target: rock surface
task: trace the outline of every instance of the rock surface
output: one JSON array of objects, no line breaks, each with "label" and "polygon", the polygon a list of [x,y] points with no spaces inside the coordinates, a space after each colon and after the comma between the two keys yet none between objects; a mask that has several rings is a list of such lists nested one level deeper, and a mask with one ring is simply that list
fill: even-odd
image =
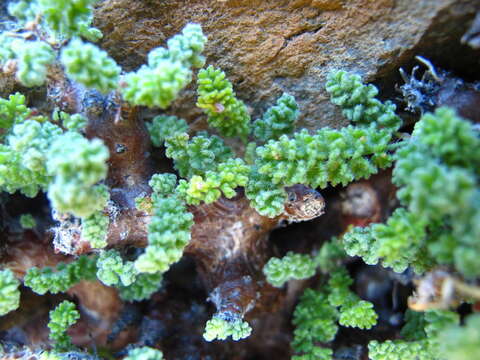
[{"label": "rock surface", "polygon": [[[302,110],[300,125],[311,129],[326,126],[339,127],[346,123],[339,111],[332,106],[324,89],[325,77],[330,69],[341,68],[361,73],[368,81],[388,77],[391,91],[398,67],[411,64],[412,57],[419,54],[429,56],[433,62],[448,66],[452,52],[462,48],[463,59],[455,58],[455,66],[463,68],[478,67],[478,52],[472,57],[472,50],[459,42],[480,7],[480,2],[473,0],[426,0],[422,1],[366,0],[193,0],[186,1],[169,0],[105,0],[98,5],[95,24],[104,32],[103,46],[126,70],[133,70],[143,63],[149,50],[165,44],[165,40],[180,31],[187,22],[200,23],[209,40],[206,49],[207,63],[221,67],[232,81],[239,97],[250,106],[254,120],[285,91],[295,96]],[[172,107],[171,112],[193,121],[202,113],[194,107],[195,93],[191,87],[185,91],[185,96]]]}]

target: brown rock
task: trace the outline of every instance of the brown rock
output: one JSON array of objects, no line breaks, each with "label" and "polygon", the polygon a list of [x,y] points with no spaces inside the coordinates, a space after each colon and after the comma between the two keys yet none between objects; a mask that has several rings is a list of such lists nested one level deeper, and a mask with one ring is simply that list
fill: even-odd
[{"label": "brown rock", "polygon": [[[332,69],[341,68],[359,72],[369,81],[395,72],[415,55],[425,50],[438,58],[450,51],[460,45],[460,37],[466,30],[480,4],[473,0],[425,0],[421,1],[365,0],[206,0],[199,1],[153,0],[134,1],[126,0],[106,0],[97,8],[96,23],[104,33],[103,45],[126,70],[133,70],[143,63],[149,50],[165,44],[165,40],[177,33],[189,22],[200,23],[209,40],[206,49],[207,63],[221,67],[232,81],[239,97],[252,107],[253,118],[257,117],[285,91],[295,96],[302,110],[300,126],[315,128],[328,125],[336,128],[346,123],[339,111],[330,104],[324,86],[326,74]],[[194,107],[195,91],[190,87],[182,98],[172,107],[172,112],[192,120],[202,113]],[[457,64],[463,62],[456,57]]]}]

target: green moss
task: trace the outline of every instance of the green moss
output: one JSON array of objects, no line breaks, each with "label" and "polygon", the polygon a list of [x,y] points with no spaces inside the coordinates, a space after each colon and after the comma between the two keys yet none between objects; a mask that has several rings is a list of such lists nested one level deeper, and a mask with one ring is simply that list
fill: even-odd
[{"label": "green moss", "polygon": [[225,340],[231,336],[234,341],[237,341],[245,338],[250,335],[252,330],[248,323],[239,319],[237,320],[228,321],[216,315],[215,314],[211,320],[207,321],[205,329],[203,336],[206,341],[212,341],[216,339],[221,340]]},{"label": "green moss", "polygon": [[423,272],[431,265],[431,261],[425,252],[426,248],[426,223],[419,219],[417,214],[409,213],[405,209],[401,208],[395,211],[388,220],[386,224],[374,224],[364,228],[356,228],[352,230],[344,236],[344,241],[345,249],[350,256],[361,256],[367,264],[376,264],[380,258],[383,266],[390,267],[396,272],[400,273],[406,270],[408,266],[413,266],[419,274]]},{"label": "green moss", "polygon": [[88,119],[84,116],[80,114],[69,114],[65,112],[61,111],[55,110],[52,115],[52,120],[57,122],[61,122],[62,126],[68,130],[80,132],[80,131],[84,130],[88,123]]},{"label": "green moss", "polygon": [[451,109],[439,108],[433,114],[427,113],[416,124],[411,138],[404,141],[395,154],[396,161],[393,172],[393,181],[398,186],[397,197],[405,208],[397,209],[388,220],[386,224],[374,224],[365,229],[355,228],[344,236],[344,243],[347,254],[361,256],[367,264],[375,264],[380,258],[384,266],[392,267],[394,271],[401,272],[410,266],[420,273],[432,268],[436,264],[452,265],[466,276],[472,278],[480,274],[480,269],[475,258],[480,248],[476,240],[480,235],[480,196],[477,177],[479,154],[476,150],[480,139],[471,124],[457,116]]},{"label": "green moss", "polygon": [[54,310],[50,311],[50,320],[48,324],[50,331],[49,337],[54,343],[54,348],[60,351],[63,350],[67,350],[72,347],[71,338],[66,333],[67,329],[77,321],[80,317],[80,313],[76,309],[75,304],[71,302],[65,300],[58,305]]},{"label": "green moss", "polygon": [[473,314],[468,316],[464,326],[452,325],[444,329],[439,335],[438,343],[440,348],[439,352],[445,356],[449,360],[465,360],[479,358],[480,356],[480,314]]},{"label": "green moss", "polygon": [[405,359],[428,360],[436,360],[429,353],[425,351],[425,343],[420,341],[418,342],[414,342],[394,341],[388,340],[382,343],[375,341],[371,341],[368,346],[369,352],[369,359],[374,360],[401,360]]},{"label": "green moss", "polygon": [[277,100],[276,105],[269,108],[265,113],[261,119],[256,120],[253,124],[253,133],[256,139],[264,142],[277,139],[282,135],[287,135],[293,132],[295,123],[299,115],[299,109],[294,97],[285,93]]},{"label": "green moss", "polygon": [[223,136],[233,137],[237,136],[244,140],[250,132],[250,117],[246,105],[241,101],[237,99],[231,83],[227,80],[224,72],[211,66],[206,69],[200,70],[197,82],[198,86],[197,90],[198,96],[197,106],[204,109],[208,117],[208,122],[210,126],[216,128]]},{"label": "green moss", "polygon": [[125,301],[138,301],[147,300],[154,293],[159,290],[162,284],[162,280],[163,278],[162,274],[159,272],[150,274],[148,273],[138,274],[135,281],[131,284],[127,286],[121,285],[120,284],[119,289],[120,297]]},{"label": "green moss", "polygon": [[223,163],[219,163],[215,171],[207,171],[204,177],[198,176],[193,176],[188,182],[184,180],[180,180],[177,192],[188,204],[198,205],[202,202],[211,203],[219,199],[222,194],[227,198],[233,198],[236,194],[235,188],[242,186],[246,186],[250,169],[244,163],[242,159],[230,159]]},{"label": "green moss", "polygon": [[26,100],[25,96],[17,92],[16,94],[9,95],[8,99],[0,98],[0,127],[4,129],[9,129],[15,124],[20,123],[26,120],[32,111],[25,105]]},{"label": "green moss", "polygon": [[90,243],[93,249],[104,248],[107,244],[107,240],[106,236],[108,231],[109,219],[108,215],[102,214],[104,213],[100,211],[98,211],[83,219],[82,220],[82,238]]},{"label": "green moss", "polygon": [[42,124],[33,120],[27,120],[17,124],[13,127],[9,136],[7,136],[5,144],[0,144],[0,190],[12,193],[19,191],[27,196],[32,197],[36,196],[40,190],[45,190],[53,179],[47,170],[48,151],[53,142],[61,135],[62,131],[59,127],[48,122]]},{"label": "green moss", "polygon": [[179,118],[175,116],[159,115],[153,118],[151,122],[146,123],[150,136],[153,145],[158,147],[163,145],[166,139],[178,133],[184,133],[188,131],[188,125],[185,120]]},{"label": "green moss", "polygon": [[123,97],[129,102],[135,105],[142,105],[150,107],[158,107],[164,109],[168,107],[178,96],[181,90],[186,87],[191,80],[192,76],[191,67],[198,67],[203,66],[204,59],[201,55],[206,40],[199,25],[193,24],[187,24],[183,30],[181,35],[177,35],[168,41],[168,49],[162,48],[153,49],[148,56],[148,65],[144,65],[137,71],[126,74],[124,80],[124,84],[121,90]]},{"label": "green moss", "polygon": [[62,49],[60,59],[65,68],[65,71],[69,78],[84,85],[89,88],[94,88],[104,93],[117,89],[121,69],[112,58],[109,57],[106,52],[100,49],[95,45],[83,42],[79,39],[73,39],[67,46]]},{"label": "green moss", "polygon": [[160,360],[164,359],[161,351],[145,346],[143,347],[136,348],[129,350],[127,357],[124,358],[124,360]]},{"label": "green moss", "polygon": [[264,266],[263,271],[269,283],[276,287],[281,287],[288,281],[292,279],[306,279],[312,277],[315,273],[316,269],[316,265],[311,256],[293,253],[294,252],[289,252],[282,258],[276,258],[274,257],[270,258],[266,265]]},{"label": "green moss", "polygon": [[[10,3],[8,9],[10,14],[23,23],[34,21],[37,16],[40,16],[42,25],[47,31],[52,32],[59,38],[65,37],[69,38],[75,35],[86,35],[87,30],[92,21],[93,5],[97,0],[22,0]],[[88,33],[93,36],[92,30]]]},{"label": "green moss", "polygon": [[28,270],[24,278],[24,284],[29,287],[35,292],[42,295],[48,292],[54,294],[67,291],[71,287],[82,280],[94,280],[96,277],[96,257],[88,257],[84,255],[79,257],[78,259],[68,264],[60,263],[54,268],[48,267],[41,268],[33,267]]},{"label": "green moss", "polygon": [[142,273],[163,273],[169,269],[170,265],[180,260],[183,254],[183,250],[190,240],[190,230],[193,223],[193,215],[187,211],[184,203],[176,196],[172,196],[168,198],[158,199],[154,202],[153,215],[148,227],[148,245],[144,253],[137,258],[135,262],[135,268]]},{"label": "green moss", "polygon": [[377,172],[379,168],[385,168],[391,164],[392,159],[388,152],[388,144],[391,138],[390,133],[385,130],[379,130],[373,127],[363,129],[350,126],[338,130],[334,130],[326,128],[319,130],[315,135],[311,135],[305,130],[295,133],[291,139],[283,134],[277,142],[271,140],[256,150],[257,156],[255,164],[259,173],[269,177],[274,184],[280,184],[285,187],[297,184],[304,184],[314,188],[318,187],[325,188],[328,184],[335,185],[340,184],[345,185],[354,180],[368,177]]},{"label": "green moss", "polygon": [[260,214],[272,218],[281,214],[284,210],[284,206],[287,196],[287,194],[283,186],[272,183],[267,175],[261,175],[253,168],[245,190],[246,197],[250,200],[250,205]]},{"label": "green moss", "polygon": [[[452,360],[442,348],[444,336],[448,334],[449,329],[457,329],[458,315],[450,311],[442,310],[431,310],[423,314],[414,315],[408,312],[406,320],[407,322],[402,330],[402,336],[405,336],[405,340],[400,339],[392,341],[388,340],[382,343],[375,340],[370,342],[368,346],[369,352],[369,358],[373,360],[402,360],[407,359],[430,360]],[[453,338],[453,342],[457,341]]]},{"label": "green moss", "polygon": [[401,120],[395,113],[396,106],[390,101],[383,103],[376,99],[379,90],[373,85],[364,85],[359,75],[349,73],[342,70],[339,70],[329,73],[326,85],[326,89],[330,94],[332,103],[342,107],[344,116],[352,122],[362,126],[369,126],[370,124],[395,130],[399,128],[401,124]]},{"label": "green moss", "polygon": [[164,174],[154,174],[151,178],[148,185],[152,188],[153,192],[153,198],[159,198],[165,196],[172,195],[175,189],[177,181],[177,177],[173,174],[166,173]]},{"label": "green moss", "polygon": [[176,133],[166,139],[166,156],[173,159],[175,168],[179,173],[181,177],[189,179],[196,175],[201,176],[205,175],[208,171],[212,171],[216,170],[218,163],[223,163],[233,157],[233,151],[226,145],[223,140],[217,136],[202,133],[190,139],[187,133]]},{"label": "green moss", "polygon": [[0,317],[18,308],[20,303],[20,293],[19,289],[20,283],[15,277],[13,273],[10,269],[0,270]]},{"label": "green moss", "polygon": [[301,297],[299,303],[295,309],[293,316],[293,323],[296,327],[294,331],[294,337],[291,345],[296,354],[296,359],[302,359],[306,357],[314,358],[318,355],[320,359],[331,360],[333,351],[322,347],[317,343],[325,343],[333,340],[338,330],[336,322],[338,314],[336,308],[330,305],[325,294],[308,288]]},{"label": "green moss", "polygon": [[25,229],[31,229],[35,227],[36,226],[36,222],[34,217],[30,214],[22,214],[20,217],[20,225]]},{"label": "green moss", "polygon": [[46,79],[48,66],[53,63],[55,56],[53,49],[47,43],[40,41],[21,41],[17,40],[12,43],[12,49],[18,62],[18,66],[16,74],[19,81],[26,87],[31,87],[43,85]]},{"label": "green moss", "polygon": [[53,180],[49,185],[48,196],[53,206],[60,212],[68,212],[79,217],[85,218],[104,208],[109,197],[107,188],[103,185],[96,185],[96,183],[104,179],[107,174],[107,161],[109,153],[107,148],[100,139],[87,140],[76,132],[67,132],[56,139],[49,148],[47,167],[49,172],[53,176]]},{"label": "green moss", "polygon": [[96,274],[99,280],[108,286],[123,284],[121,285],[127,286],[131,285],[136,279],[137,273],[132,262],[128,261],[124,262],[117,250],[107,250],[100,253],[96,264],[98,269]]}]

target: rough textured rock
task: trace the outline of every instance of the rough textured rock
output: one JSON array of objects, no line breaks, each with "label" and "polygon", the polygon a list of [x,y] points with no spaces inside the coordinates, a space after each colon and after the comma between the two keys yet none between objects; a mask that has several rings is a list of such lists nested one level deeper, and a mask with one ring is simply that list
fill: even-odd
[{"label": "rough textured rock", "polygon": [[[358,72],[370,81],[382,78],[396,79],[395,74],[399,66],[408,65],[419,52],[446,66],[451,64],[442,59],[462,47],[463,59],[455,58],[455,67],[463,70],[479,63],[472,50],[461,44],[460,40],[480,7],[480,3],[473,0],[435,0],[413,1],[378,0],[203,0],[180,1],[171,0],[105,0],[97,7],[96,24],[105,34],[103,45],[127,70],[135,69],[143,63],[149,50],[165,43],[166,39],[180,31],[187,22],[200,23],[209,39],[206,51],[207,63],[221,67],[233,82],[240,98],[252,107],[252,115],[256,118],[285,91],[295,96],[302,110],[301,126],[316,128],[327,125],[337,127],[345,123],[339,112],[329,103],[324,88],[325,76],[331,68],[343,68]],[[201,112],[194,108],[195,95],[191,87],[171,111],[193,121]]]}]

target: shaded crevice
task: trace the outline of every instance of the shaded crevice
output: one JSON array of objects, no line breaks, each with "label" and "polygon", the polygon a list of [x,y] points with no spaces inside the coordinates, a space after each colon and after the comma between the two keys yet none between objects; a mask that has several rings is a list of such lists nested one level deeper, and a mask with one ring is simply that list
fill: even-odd
[{"label": "shaded crevice", "polygon": [[303,29],[288,36],[284,37],[282,46],[279,48],[267,63],[269,63],[276,59],[278,56],[290,43],[294,41],[298,38],[306,34],[313,36],[324,27],[323,23],[310,28]]}]

